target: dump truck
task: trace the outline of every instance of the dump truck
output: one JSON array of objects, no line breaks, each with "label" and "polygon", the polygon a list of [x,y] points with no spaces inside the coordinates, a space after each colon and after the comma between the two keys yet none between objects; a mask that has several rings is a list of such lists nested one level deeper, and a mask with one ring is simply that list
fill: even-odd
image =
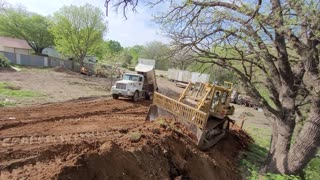
[{"label": "dump truck", "polygon": [[232,84],[228,83],[223,86],[214,85],[207,83],[191,83],[191,81],[177,100],[166,96],[157,92],[154,93],[153,99],[153,103],[150,105],[146,120],[151,121],[158,118],[160,109],[174,116],[184,124],[190,129],[195,136],[195,140],[197,145],[200,149],[205,150],[211,147],[221,140],[226,134],[228,130],[230,122],[234,122],[227,116],[234,114],[234,107],[230,105],[232,86]]},{"label": "dump truck", "polygon": [[154,92],[158,90],[155,73],[154,66],[155,68],[155,60],[145,59],[138,59],[138,64],[135,68],[135,73],[124,73],[123,75],[123,79],[119,81],[116,81],[115,85],[111,87],[112,96],[114,99],[118,99],[120,97],[127,97],[131,98],[135,103],[139,98],[144,98],[148,100],[152,99],[153,95]]}]

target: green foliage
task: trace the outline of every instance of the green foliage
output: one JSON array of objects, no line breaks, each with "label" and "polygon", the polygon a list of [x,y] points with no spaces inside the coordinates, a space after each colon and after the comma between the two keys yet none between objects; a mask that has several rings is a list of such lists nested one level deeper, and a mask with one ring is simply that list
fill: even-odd
[{"label": "green foliage", "polygon": [[318,155],[319,156],[315,158],[310,161],[304,171],[304,175],[305,179],[311,179],[309,180],[319,179],[320,175],[320,156]]},{"label": "green foliage", "polygon": [[204,64],[197,62],[192,62],[187,69],[191,71],[200,72],[210,74],[210,82],[219,81],[217,82],[222,83],[225,81],[236,83],[238,82],[238,78],[237,77],[233,72],[221,67],[210,64]]},{"label": "green foliage", "polygon": [[122,52],[123,48],[119,42],[118,41],[110,40],[109,41],[105,41],[98,46],[95,53],[100,60],[101,61],[109,61],[113,59],[113,58],[117,56]]},{"label": "green foliage", "polygon": [[125,49],[118,57],[120,62],[122,62],[122,66],[125,67],[127,67],[132,64],[133,57],[128,50],[129,49]]},{"label": "green foliage", "polygon": [[145,48],[144,46],[136,45],[132,47],[131,47],[128,49],[129,53],[132,57],[132,64],[135,65],[138,63],[138,59],[140,54],[144,49]]},{"label": "green foliage", "polygon": [[89,4],[85,4],[84,6],[65,6],[55,13],[53,19],[53,25],[50,30],[56,39],[54,39],[56,46],[57,50],[68,56],[74,57],[82,62],[84,57],[88,54],[95,55],[101,44],[103,41],[103,35],[106,29],[103,12],[100,9]]},{"label": "green foliage", "polygon": [[8,83],[6,83],[0,82],[0,96],[9,97],[21,98],[28,97],[34,97],[43,96],[40,93],[32,91],[26,90],[19,90],[21,89]]},{"label": "green foliage", "polygon": [[152,59],[156,60],[156,67],[154,68],[161,70],[166,70],[168,69],[169,61],[169,57],[170,49],[167,45],[157,41],[153,41],[153,42],[148,43],[145,47],[140,53],[139,57],[142,58],[148,59]]},{"label": "green foliage", "polygon": [[0,53],[0,67],[9,67],[10,66],[10,62],[4,55]]},{"label": "green foliage", "polygon": [[26,11],[22,9],[7,9],[4,13],[0,14],[0,35],[13,37],[26,40],[36,54],[41,54],[43,49],[52,45],[53,45],[53,37],[49,31],[49,24],[48,18],[37,14]]},{"label": "green foliage", "polygon": [[292,175],[288,175],[278,174],[267,173],[263,178],[263,179],[272,180],[300,180],[300,177]]},{"label": "green foliage", "polygon": [[261,84],[258,84],[260,85],[256,85],[258,86],[256,87],[261,96],[264,98],[271,107],[276,108],[276,106],[274,102],[270,99],[270,94],[267,88]]},{"label": "green foliage", "polygon": [[1,101],[0,99],[0,107],[5,107],[14,106],[15,104],[16,103],[5,101]]},{"label": "green foliage", "polygon": [[105,45],[107,55],[109,55],[113,56],[120,53],[123,49],[123,48],[119,42],[118,41],[110,40],[105,42],[104,43],[104,47]]},{"label": "green foliage", "polygon": [[136,142],[140,141],[141,137],[141,133],[139,132],[133,132],[131,133],[130,133],[129,137],[132,142]]},{"label": "green foliage", "polygon": [[[267,156],[270,142],[271,133],[271,129],[267,128],[248,127],[247,129],[248,133],[252,136],[254,140],[253,144],[249,145],[248,151],[243,154],[243,158],[239,160],[239,165],[246,179],[255,180],[261,179],[266,180],[295,180],[302,179],[298,176],[288,175],[276,174],[268,173],[262,176],[258,173],[262,167]],[[304,179],[308,180],[312,180],[316,179],[320,177],[320,157],[315,157],[317,158],[312,159],[308,165],[303,172]]]},{"label": "green foliage", "polygon": [[[144,46],[136,45],[135,46],[126,48],[124,48],[120,51],[117,52],[119,53],[114,53],[113,56],[109,56],[108,58],[108,54],[106,57],[107,61],[116,62],[120,64],[121,64],[122,67],[126,67],[127,68],[133,65],[136,65],[137,63],[137,61],[141,53],[144,48]],[[118,49],[120,49],[119,47]]]}]

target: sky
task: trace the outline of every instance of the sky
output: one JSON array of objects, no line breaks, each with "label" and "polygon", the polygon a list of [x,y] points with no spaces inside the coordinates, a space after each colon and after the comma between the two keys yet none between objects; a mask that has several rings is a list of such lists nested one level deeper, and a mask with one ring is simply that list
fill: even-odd
[{"label": "sky", "polygon": [[[162,36],[158,25],[152,22],[152,15],[158,10],[149,8],[144,5],[139,5],[138,12],[135,13],[130,11],[128,14],[128,19],[125,19],[121,10],[117,14],[113,8],[109,6],[108,18],[106,16],[108,30],[104,38],[106,40],[115,40],[120,42],[123,47],[127,47],[137,45],[144,45],[149,42],[154,41],[160,41],[164,43],[168,43],[169,41],[166,37]],[[105,0],[5,0],[9,3],[13,5],[23,5],[29,11],[35,12],[42,15],[51,15],[65,5],[83,5],[87,3],[91,4],[100,8],[105,12],[106,10],[104,6]]]}]

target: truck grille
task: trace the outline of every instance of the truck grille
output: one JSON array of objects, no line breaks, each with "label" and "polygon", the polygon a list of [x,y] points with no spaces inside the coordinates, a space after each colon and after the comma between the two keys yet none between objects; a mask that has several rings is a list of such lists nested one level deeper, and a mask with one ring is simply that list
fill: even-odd
[{"label": "truck grille", "polygon": [[119,89],[126,89],[126,84],[120,83],[116,83],[116,88]]}]

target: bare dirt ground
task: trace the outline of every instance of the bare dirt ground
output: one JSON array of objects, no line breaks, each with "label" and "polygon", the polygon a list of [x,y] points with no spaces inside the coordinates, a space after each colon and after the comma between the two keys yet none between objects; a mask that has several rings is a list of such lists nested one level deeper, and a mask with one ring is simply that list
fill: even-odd
[{"label": "bare dirt ground", "polygon": [[[22,68],[21,72],[9,71],[0,71],[0,82],[6,82],[18,87],[22,90],[29,90],[40,93],[42,95],[38,97],[26,98],[9,98],[9,100],[14,102],[16,106],[25,106],[49,103],[54,102],[59,102],[71,100],[80,98],[89,97],[101,97],[110,95],[110,87],[114,84],[116,80],[111,80],[107,78],[99,78],[92,76],[87,76],[59,68],[55,69]],[[159,86],[163,93],[171,91],[170,95],[176,95],[180,93],[182,89],[175,86],[174,83],[168,81],[164,78],[158,77],[157,81]]]},{"label": "bare dirt ground", "polygon": [[[240,131],[233,131],[224,141],[208,152],[201,152],[193,144],[190,137],[172,130],[169,125],[161,125],[156,122],[148,122],[144,121],[149,102],[143,100],[134,104],[128,100],[113,100],[104,98],[77,100],[67,102],[21,108],[0,108],[0,179],[96,179],[172,179],[176,178],[185,179],[240,179],[234,160],[241,149],[245,148],[250,138]],[[138,142],[132,141],[138,136]]]},{"label": "bare dirt ground", "polygon": [[30,98],[25,98],[13,99],[13,100],[17,106],[23,106],[28,105],[41,104],[51,102],[58,102],[70,100],[84,97],[101,96],[110,95],[110,86],[111,84],[110,79],[104,78],[99,78],[87,76],[76,73],[62,69],[44,69],[28,68],[24,68],[19,72],[15,72],[11,71],[0,72],[0,82],[7,82],[11,84],[19,87],[23,90],[29,90],[37,92],[43,95],[42,96]]},{"label": "bare dirt ground", "polygon": [[[63,82],[73,97],[54,95],[52,101],[61,101],[86,96],[84,98],[54,103],[35,105],[24,107],[0,108],[0,179],[241,179],[236,162],[240,151],[246,148],[251,139],[243,131],[239,131],[236,127],[219,143],[213,148],[206,152],[199,151],[195,146],[189,132],[178,123],[172,123],[169,119],[165,123],[153,122],[145,122],[145,117],[150,101],[140,100],[137,104],[125,99],[115,100],[99,95],[100,90],[95,94],[91,94],[92,84],[97,83],[95,87],[104,87],[100,83],[105,80],[96,79],[84,80],[73,74],[49,71],[40,73],[47,77],[42,79],[31,72],[26,72],[25,76],[15,75],[13,79],[4,78],[1,73],[0,81],[12,82],[19,85],[24,88],[35,88],[31,85],[37,86],[37,82],[42,80],[42,85],[52,76],[62,78],[53,82]],[[174,84],[158,77],[158,83],[162,92],[174,97],[184,89],[173,86]],[[75,90],[72,88],[85,88],[88,94],[81,90]],[[27,86],[25,82],[29,80],[31,84]],[[80,85],[74,82],[85,83]],[[78,92],[77,96],[71,93]],[[32,79],[25,80],[27,76]]]}]

